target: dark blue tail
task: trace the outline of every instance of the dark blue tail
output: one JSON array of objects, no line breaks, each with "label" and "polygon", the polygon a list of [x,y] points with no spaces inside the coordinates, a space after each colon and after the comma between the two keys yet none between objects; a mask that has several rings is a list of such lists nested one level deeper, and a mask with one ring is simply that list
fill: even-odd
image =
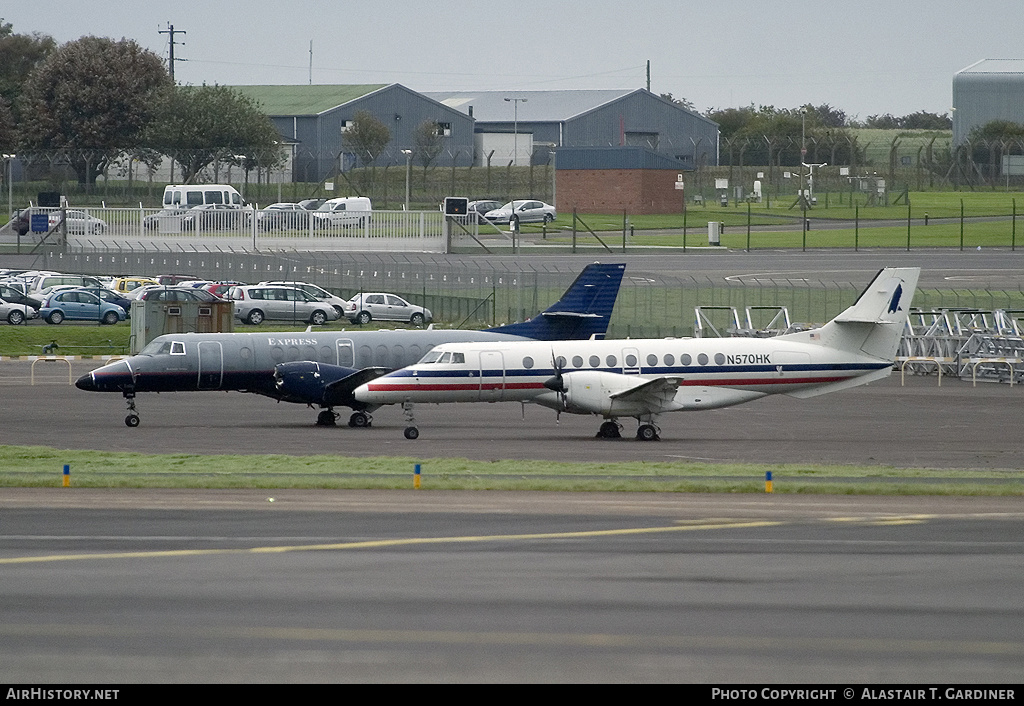
[{"label": "dark blue tail", "polygon": [[591,264],[586,267],[566,291],[560,300],[530,321],[493,328],[488,331],[540,340],[585,340],[594,337],[603,338],[607,330],[623,276],[625,264]]}]

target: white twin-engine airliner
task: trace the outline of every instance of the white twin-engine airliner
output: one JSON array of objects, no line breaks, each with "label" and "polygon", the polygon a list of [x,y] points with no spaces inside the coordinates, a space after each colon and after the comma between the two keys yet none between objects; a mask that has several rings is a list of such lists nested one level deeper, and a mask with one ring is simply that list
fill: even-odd
[{"label": "white twin-engine airliner", "polygon": [[886,268],[880,271],[852,306],[821,328],[769,338],[712,338],[454,343],[437,346],[416,364],[372,380],[355,389],[354,398],[369,405],[403,404],[407,420],[406,439],[419,438],[412,411],[413,403],[526,401],[567,413],[599,415],[606,419],[597,436],[614,439],[620,436],[619,418],[634,417],[638,422],[637,439],[659,439],[658,416],[666,412],[721,408],[776,394],[806,398],[865,384],[890,375],[921,268]]}]

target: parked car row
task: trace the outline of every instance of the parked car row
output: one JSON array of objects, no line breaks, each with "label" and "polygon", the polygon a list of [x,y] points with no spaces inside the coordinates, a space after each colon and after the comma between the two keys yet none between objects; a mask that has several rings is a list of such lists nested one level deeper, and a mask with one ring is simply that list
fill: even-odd
[{"label": "parked car row", "polygon": [[467,208],[466,222],[475,222],[482,225],[487,223],[498,224],[527,223],[533,222],[550,223],[558,217],[555,207],[540,201],[532,200],[515,200],[504,204],[494,200],[479,200],[469,202]]},{"label": "parked car row", "polygon": [[301,321],[317,325],[344,318],[355,324],[365,325],[373,321],[397,321],[419,326],[432,322],[431,310],[414,304],[395,294],[380,292],[361,292],[346,300],[314,284],[295,281],[267,281],[254,285],[233,281],[211,282],[185,274],[167,274],[153,278],[143,277],[102,278],[86,275],[34,271],[30,272],[0,272],[0,319],[16,325],[37,317],[55,326],[66,320],[83,320],[114,324],[130,316],[132,301],[194,301],[205,302],[232,301],[235,319],[256,326],[267,320]]}]

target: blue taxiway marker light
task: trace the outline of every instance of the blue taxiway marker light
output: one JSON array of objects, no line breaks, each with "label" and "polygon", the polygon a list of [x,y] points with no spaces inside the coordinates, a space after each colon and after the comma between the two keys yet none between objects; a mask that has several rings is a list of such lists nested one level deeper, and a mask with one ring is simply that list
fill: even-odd
[{"label": "blue taxiway marker light", "polygon": [[773,491],[772,472],[767,470],[766,474],[765,487],[765,493],[772,493]]},{"label": "blue taxiway marker light", "polygon": [[414,489],[420,489],[421,485],[421,464],[415,464],[414,469]]},{"label": "blue taxiway marker light", "polygon": [[67,463],[63,467],[63,487],[70,487],[70,467]]}]

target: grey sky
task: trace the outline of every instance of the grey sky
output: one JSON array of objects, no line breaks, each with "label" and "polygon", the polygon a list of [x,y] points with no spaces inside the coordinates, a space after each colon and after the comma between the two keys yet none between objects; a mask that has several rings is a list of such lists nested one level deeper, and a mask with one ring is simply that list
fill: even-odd
[{"label": "grey sky", "polygon": [[943,113],[950,109],[952,74],[982,58],[1024,58],[1020,0],[981,0],[971,3],[948,0],[840,3],[826,0],[733,0],[640,0],[636,2],[527,0],[504,3],[439,0],[428,2],[349,0],[342,2],[297,2],[181,0],[167,3],[33,0],[0,9],[0,15],[20,33],[44,32],[62,43],[86,35],[131,38],[166,58],[168,22],[187,32],[177,50],[176,78],[182,83],[257,84],[308,84],[312,40],[312,83],[400,83],[419,91],[459,89],[524,90],[644,87],[646,60],[651,60],[651,90],[690,99],[699,109],[767,104],[783,107],[828,103],[862,119],[881,112],[902,115],[920,110]]}]

